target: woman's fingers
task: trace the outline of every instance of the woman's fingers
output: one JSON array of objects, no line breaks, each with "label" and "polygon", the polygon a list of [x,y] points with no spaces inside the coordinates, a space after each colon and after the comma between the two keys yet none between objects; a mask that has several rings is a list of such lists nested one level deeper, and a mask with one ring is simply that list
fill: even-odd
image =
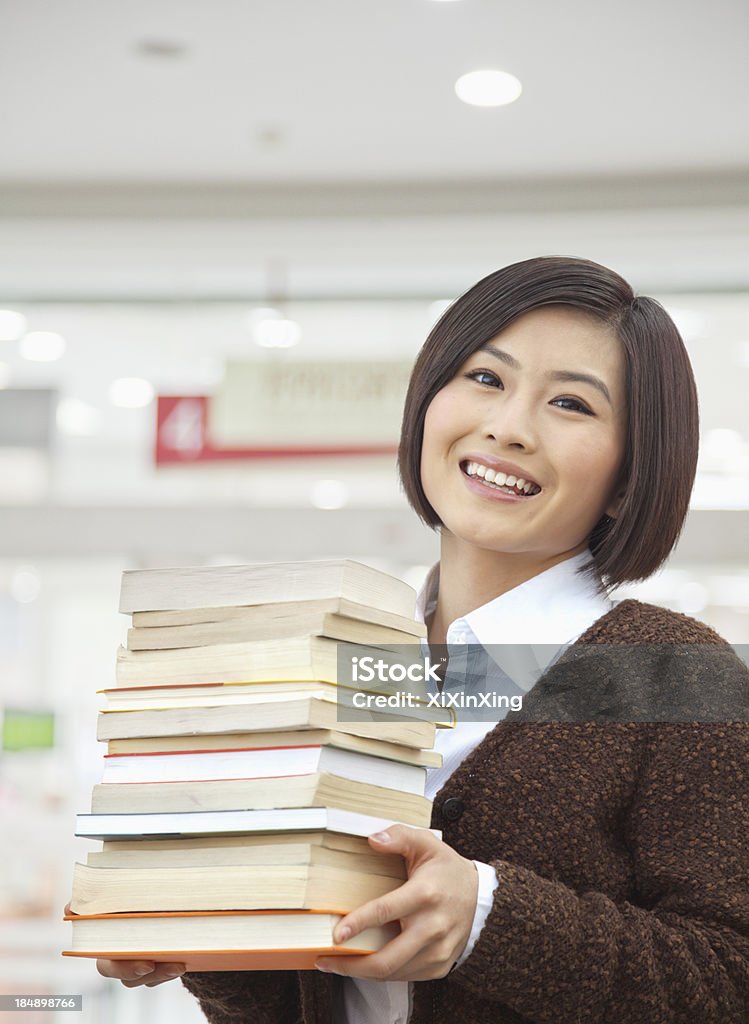
[{"label": "woman's fingers", "polygon": [[178,963],[156,963],[152,961],[138,960],[116,960],[98,959],[96,963],[98,972],[103,976],[121,981],[124,986],[130,988],[143,985],[151,987],[176,978],[185,972],[185,965]]},{"label": "woman's fingers", "polygon": [[443,967],[441,962],[445,957],[443,940],[433,938],[418,927],[406,929],[377,952],[363,956],[339,956],[320,959],[316,964],[316,969],[341,975],[376,980],[424,980],[445,976],[454,960],[449,959]]}]

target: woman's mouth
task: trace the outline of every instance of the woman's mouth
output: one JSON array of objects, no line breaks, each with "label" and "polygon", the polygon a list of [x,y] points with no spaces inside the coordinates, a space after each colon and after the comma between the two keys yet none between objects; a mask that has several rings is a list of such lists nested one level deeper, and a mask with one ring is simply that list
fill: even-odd
[{"label": "woman's mouth", "polygon": [[542,489],[534,482],[492,470],[480,463],[468,461],[460,462],[460,467],[464,476],[487,493],[492,492],[502,494],[520,499],[526,499],[537,495]]}]

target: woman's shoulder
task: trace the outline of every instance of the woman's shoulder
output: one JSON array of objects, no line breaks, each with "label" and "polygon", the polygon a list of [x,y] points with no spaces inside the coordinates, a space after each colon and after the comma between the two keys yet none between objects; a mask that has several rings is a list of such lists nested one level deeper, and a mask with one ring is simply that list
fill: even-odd
[{"label": "woman's shoulder", "polygon": [[599,711],[600,720],[643,722],[749,722],[749,669],[731,645],[708,625],[680,612],[628,598],[617,604],[594,623],[569,650],[569,661],[585,681],[584,691],[588,699]]},{"label": "woman's shoulder", "polygon": [[578,643],[635,644],[649,643],[660,644],[678,644],[687,643],[728,645],[727,641],[708,625],[687,615],[670,609],[633,599],[627,599],[620,602],[593,623],[578,639]]}]

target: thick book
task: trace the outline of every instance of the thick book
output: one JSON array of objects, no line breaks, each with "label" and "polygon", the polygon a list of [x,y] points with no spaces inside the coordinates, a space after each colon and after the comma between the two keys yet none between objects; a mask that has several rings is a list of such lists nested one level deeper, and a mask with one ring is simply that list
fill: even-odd
[{"label": "thick book", "polygon": [[309,680],[279,681],[272,682],[191,684],[183,686],[176,685],[124,687],[108,688],[99,692],[105,697],[106,705],[102,710],[107,712],[112,711],[152,710],[174,707],[208,707],[235,704],[261,703],[290,695],[318,695],[335,702],[351,699],[356,691],[349,687],[339,687],[335,684]]},{"label": "thick book", "polygon": [[[163,842],[182,843],[186,841],[217,843],[248,836],[261,838],[264,843],[271,834],[274,842],[281,842],[283,835],[296,838],[298,833],[323,832],[339,836],[364,838],[398,823],[398,819],[388,815],[377,816],[328,806],[225,810],[211,811],[200,810],[174,811],[97,810],[92,813],[77,815],[75,836],[106,841]],[[429,829],[438,838],[442,838],[439,830]]]},{"label": "thick book", "polygon": [[[364,835],[336,832],[321,828],[311,830],[296,830],[244,833],[233,835],[207,835],[194,838],[189,836],[175,835],[153,838],[141,836],[135,838],[105,839],[96,855],[103,857],[110,855],[118,857],[124,854],[175,853],[212,855],[211,851],[240,851],[243,856],[247,850],[272,845],[276,850],[285,845],[294,846],[300,844],[317,846],[330,850],[369,856],[373,853],[371,847]],[[399,855],[378,855],[378,859],[403,861]],[[289,811],[275,812],[257,812],[286,815]],[[378,822],[378,819],[365,819],[369,822]],[[82,816],[85,820],[97,816]],[[89,859],[94,854],[92,850],[88,855]]]},{"label": "thick book", "polygon": [[109,711],[99,714],[97,720],[97,738],[102,741],[142,737],[192,736],[241,732],[297,730],[323,728],[420,748],[433,746],[436,729],[435,723],[410,717],[397,720],[391,715],[362,711],[360,720],[355,722],[339,720],[339,709],[336,703],[315,697],[289,695],[290,699],[223,706],[134,711]]},{"label": "thick book", "polygon": [[75,863],[70,908],[75,914],[89,914],[202,910],[323,909],[338,912],[348,912],[365,903],[391,892],[402,884],[402,878],[308,862],[293,864],[256,864],[249,871],[246,865],[137,867],[99,867]]},{"label": "thick book", "polygon": [[182,963],[190,971],[310,970],[322,955],[359,955],[374,952],[398,935],[399,929],[395,924],[369,928],[343,943],[333,943],[333,932],[343,915],[321,912],[277,911],[273,912],[207,912],[150,914],[139,913],[93,916],[66,915],[65,920],[72,923],[72,948],[62,955],[112,959],[144,959],[156,962]]},{"label": "thick book", "polygon": [[401,856],[374,853],[366,841],[357,837],[338,837],[361,844],[363,849],[342,849],[322,841],[306,842],[296,834],[294,842],[286,842],[289,836],[282,834],[280,842],[272,835],[266,835],[261,843],[256,840],[260,837],[229,837],[229,843],[217,844],[187,840],[157,843],[145,841],[127,844],[108,843],[102,850],[88,852],[85,865],[92,867],[129,868],[199,867],[216,869],[221,866],[242,866],[255,867],[303,865],[386,876],[404,881],[406,877],[405,862]]},{"label": "thick book", "polygon": [[163,782],[268,778],[307,775],[317,772],[326,772],[356,781],[366,782],[411,793],[424,794],[427,769],[370,755],[320,745],[290,746],[271,747],[228,751],[143,754],[105,755],[102,783],[158,783]]},{"label": "thick book", "polygon": [[320,744],[374,755],[406,763],[430,767],[442,767],[442,755],[435,750],[421,750],[398,743],[354,735],[334,729],[311,729],[298,731],[212,734],[198,736],[140,737],[129,739],[109,740],[107,747],[108,754],[152,753],[242,749],[248,747],[260,748],[276,746],[280,743],[291,745]]},{"label": "thick book", "polygon": [[[298,635],[277,640],[259,640],[170,650],[130,651],[123,647],[118,648],[116,663],[116,682],[118,686],[129,686],[170,684],[183,685],[191,683],[315,680],[330,683],[345,682],[353,683],[352,659],[372,658],[374,662],[417,668],[424,676],[424,663],[419,642],[415,639],[413,644],[398,646],[396,651],[381,647],[345,643],[320,636]],[[339,658],[342,668],[346,669],[346,678],[339,671]],[[416,687],[412,682],[409,687],[416,693]]]},{"label": "thick book", "polygon": [[248,628],[261,630],[268,638],[272,638],[276,629],[286,629],[288,621],[299,621],[299,617],[314,614],[329,614],[412,634],[418,637],[427,637],[426,625],[408,616],[395,614],[391,611],[357,603],[342,597],[268,604],[231,606],[134,612],[132,616],[132,626],[136,629],[161,627],[194,626],[240,622],[247,624]]},{"label": "thick book", "polygon": [[202,608],[214,606],[253,605],[343,597],[351,601],[412,618],[415,606],[415,591],[408,584],[385,573],[354,561],[337,559],[227,566],[209,566],[135,570],[123,572],[119,610],[124,613],[144,611]]},{"label": "thick book", "polygon": [[397,629],[334,613],[314,610],[281,616],[272,614],[275,608],[286,609],[287,605],[269,606],[241,609],[245,614],[224,620],[182,625],[139,627],[128,629],[127,648],[132,651],[141,651],[186,648],[220,644],[279,639],[304,635],[324,636],[335,640],[373,646],[416,643],[423,635],[425,627],[415,621],[404,619],[399,620],[405,628]]},{"label": "thick book", "polygon": [[106,704],[101,709],[103,713],[214,707],[233,705],[256,705],[309,697],[322,699],[338,706],[341,710],[341,718],[352,719],[358,717],[361,711],[366,721],[368,707],[377,707],[378,702],[384,703],[383,714],[399,717],[410,717],[430,721],[440,718],[435,724],[445,726],[451,724],[451,712],[436,708],[429,709],[428,699],[421,699],[407,691],[406,697],[324,682],[295,680],[271,682],[173,685],[146,687],[111,688],[100,691]]},{"label": "thick book", "polygon": [[347,779],[321,772],[308,775],[271,779],[153,783],[101,784],[94,786],[92,796],[92,813],[122,813],[212,810],[274,809],[278,808],[331,807],[381,817],[387,817],[411,825],[428,826],[431,819],[431,802],[426,797]]}]

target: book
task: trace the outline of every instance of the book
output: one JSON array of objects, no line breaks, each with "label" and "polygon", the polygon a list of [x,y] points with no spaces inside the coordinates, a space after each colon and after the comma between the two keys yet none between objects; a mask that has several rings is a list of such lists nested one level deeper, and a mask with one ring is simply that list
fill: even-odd
[{"label": "book", "polygon": [[399,930],[396,924],[370,928],[341,944],[333,943],[333,932],[343,915],[318,912],[208,912],[148,914],[139,913],[93,916],[66,915],[64,919],[72,924],[72,948],[62,955],[114,959],[145,959],[157,962],[176,962],[185,964],[188,971],[311,970],[321,955],[359,955],[376,951],[397,935]]},{"label": "book", "polygon": [[339,688],[336,684],[308,680],[280,681],[273,682],[192,684],[185,685],[145,686],[121,688],[111,688],[101,691],[106,701],[103,711],[157,710],[173,707],[207,707],[235,704],[263,703],[295,694],[302,696],[318,696],[336,703],[340,695],[342,704],[347,695],[349,702],[356,690],[346,687]]},{"label": "book", "polygon": [[[340,841],[342,836],[364,838],[397,822],[391,815],[378,816],[326,806],[221,810],[216,811],[190,810],[143,811],[98,809],[91,813],[77,815],[75,835],[82,838],[116,841],[129,839],[138,842],[159,841],[180,843],[194,838],[201,843],[232,839],[247,836],[260,838],[267,843],[267,834],[272,834],[276,842],[284,841],[282,837],[313,831],[330,833]],[[442,837],[439,830],[429,829],[438,838]]]},{"label": "book", "polygon": [[271,616],[271,612],[276,608],[286,609],[288,605],[247,607],[244,615],[222,620],[180,625],[137,627],[129,628],[127,636],[127,649],[133,651],[172,649],[262,640],[274,640],[302,635],[317,636],[372,646],[410,644],[417,642],[423,635],[418,623],[404,618],[400,620],[407,629],[398,629],[330,612],[316,611],[299,611],[293,614]]},{"label": "book", "polygon": [[[92,867],[127,868],[168,867],[209,867],[214,869],[220,865],[260,867],[303,864],[383,875],[403,881],[407,876],[403,858],[396,855],[381,855],[372,851],[367,842],[356,837],[346,837],[364,845],[365,849],[348,850],[318,842],[306,842],[297,834],[292,842],[277,841],[275,836],[264,836],[262,842],[257,842],[258,837],[230,837],[231,845],[186,840],[158,843],[143,841],[133,844],[107,843],[105,849],[88,852],[85,865]],[[124,844],[131,848],[120,849]]]},{"label": "book", "polygon": [[140,737],[195,736],[199,735],[276,730],[280,732],[310,728],[334,729],[359,736],[384,740],[417,748],[433,746],[436,729],[435,723],[411,717],[398,720],[385,714],[362,710],[360,722],[340,721],[337,703],[312,696],[298,696],[291,694],[288,699],[259,703],[197,708],[177,708],[137,711],[108,711],[97,715],[97,738],[102,741]]},{"label": "book", "polygon": [[307,730],[270,731],[247,733],[233,733],[154,737],[142,737],[109,740],[106,751],[110,754],[145,753],[159,753],[168,751],[221,750],[241,749],[247,747],[259,748],[277,745],[281,742],[288,745],[325,744],[348,750],[358,751],[402,762],[430,767],[442,767],[442,755],[436,751],[416,748],[369,737],[358,736],[335,729],[311,729]]},{"label": "book", "polygon": [[413,825],[428,826],[431,818],[431,801],[421,795],[398,791],[321,772],[308,775],[271,779],[152,783],[100,784],[94,786],[92,796],[92,813],[122,813],[213,810],[275,809],[313,807],[331,807],[390,819]]},{"label": "book", "polygon": [[357,603],[342,597],[333,597],[324,599],[295,601],[273,604],[239,605],[205,608],[173,609],[133,612],[131,619],[134,629],[158,627],[193,626],[241,621],[253,629],[262,630],[265,637],[272,638],[276,629],[285,628],[288,621],[298,621],[298,616],[327,613],[347,619],[385,627],[421,637],[427,637],[427,629],[425,625],[409,616],[395,614],[391,611]]},{"label": "book", "polygon": [[124,613],[234,605],[254,605],[342,597],[351,601],[412,618],[415,605],[415,592],[408,584],[385,573],[351,560],[336,559],[227,566],[208,566],[134,570],[123,572],[119,610]]},{"label": "book", "polygon": [[279,864],[255,864],[250,871],[246,865],[135,867],[98,867],[77,863],[74,868],[70,910],[77,914],[180,911],[193,910],[318,909],[344,913],[392,891],[402,885],[402,878],[307,862]]},{"label": "book", "polygon": [[170,752],[150,754],[105,755],[102,783],[152,783],[195,780],[255,779],[305,775],[317,772],[327,772],[349,779],[423,795],[426,781],[426,768],[369,755],[321,745],[278,746],[256,749],[250,748],[230,751]]},{"label": "book", "polygon": [[172,685],[165,686],[116,688],[99,691],[106,701],[101,713],[191,708],[195,709],[236,705],[255,705],[311,697],[332,703],[345,710],[340,713],[344,719],[357,718],[361,710],[366,720],[368,709],[385,700],[382,712],[391,717],[412,717],[434,721],[437,726],[451,724],[450,710],[430,709],[427,700],[418,698],[409,691],[391,694],[322,682],[296,680],[269,682],[213,684],[189,684],[183,687]]},{"label": "book", "polygon": [[[211,856],[211,851],[231,850],[235,849],[245,851],[251,848],[272,844],[277,849],[284,845],[309,844],[331,850],[367,855],[371,854],[371,847],[364,836],[318,828],[314,830],[298,830],[245,833],[230,835],[214,834],[192,838],[188,836],[174,835],[161,838],[143,838],[104,839],[100,851],[95,851],[96,857],[111,854],[118,858],[121,854],[138,853],[142,854],[196,851]],[[382,855],[381,859],[403,859],[395,855]],[[257,812],[285,815],[296,812]],[[94,855],[93,851],[88,854],[89,858]],[[348,812],[339,812],[346,817]],[[365,819],[370,822],[379,819]],[[230,814],[234,812],[218,812]]]},{"label": "book", "polygon": [[[419,643],[398,646],[397,651],[356,644],[347,644],[321,636],[298,635],[277,640],[262,640],[169,650],[131,651],[122,646],[118,649],[116,663],[116,682],[118,686],[128,686],[168,684],[291,681],[297,680],[335,683],[339,681],[339,663],[352,676],[352,658],[367,658],[395,665],[413,665],[424,674],[424,664]],[[410,687],[416,692],[415,684],[411,682]]]}]

